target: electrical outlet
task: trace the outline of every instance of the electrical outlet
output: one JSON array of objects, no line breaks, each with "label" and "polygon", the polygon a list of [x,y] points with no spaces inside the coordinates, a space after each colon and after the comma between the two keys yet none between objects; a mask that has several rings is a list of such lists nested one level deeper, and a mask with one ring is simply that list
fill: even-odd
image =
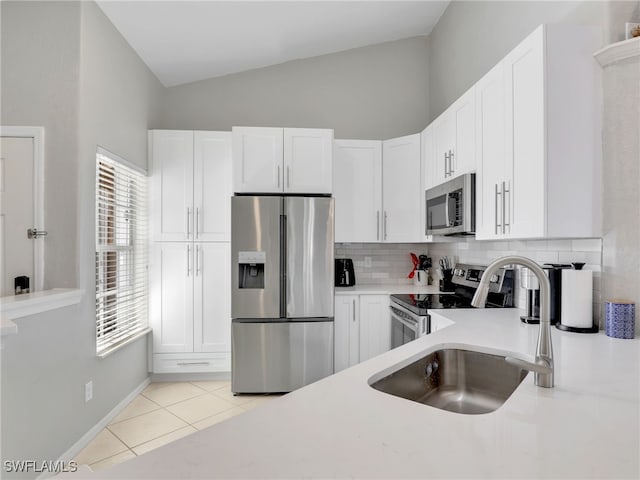
[{"label": "electrical outlet", "polygon": [[364,257],[364,264],[365,268],[371,268],[372,266],[372,258],[370,257]]},{"label": "electrical outlet", "polygon": [[85,396],[85,403],[90,401],[93,397],[93,383],[94,382],[90,381],[85,384],[84,388]]}]

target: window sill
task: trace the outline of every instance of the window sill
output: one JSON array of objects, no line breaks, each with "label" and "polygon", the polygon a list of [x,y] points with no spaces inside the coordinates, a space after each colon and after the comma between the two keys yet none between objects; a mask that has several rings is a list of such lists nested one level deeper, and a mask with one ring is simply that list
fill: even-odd
[{"label": "window sill", "polygon": [[0,332],[1,336],[9,335],[18,333],[17,325],[12,321],[19,318],[37,314],[63,307],[74,305],[80,303],[84,291],[80,289],[51,289],[27,294],[5,297],[0,298]]}]

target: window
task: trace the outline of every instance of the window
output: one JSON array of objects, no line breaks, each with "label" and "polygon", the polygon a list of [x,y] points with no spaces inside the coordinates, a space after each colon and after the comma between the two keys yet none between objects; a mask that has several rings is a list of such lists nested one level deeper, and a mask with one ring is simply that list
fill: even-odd
[{"label": "window", "polygon": [[97,355],[104,356],[149,331],[147,309],[148,284],[147,279],[147,177],[142,171],[116,156],[98,147],[96,158],[96,326]]}]

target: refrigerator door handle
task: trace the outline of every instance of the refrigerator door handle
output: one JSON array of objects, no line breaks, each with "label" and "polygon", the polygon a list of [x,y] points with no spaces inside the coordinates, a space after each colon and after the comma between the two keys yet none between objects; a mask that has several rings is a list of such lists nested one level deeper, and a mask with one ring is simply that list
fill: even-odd
[{"label": "refrigerator door handle", "polygon": [[287,317],[287,304],[286,300],[287,278],[287,216],[283,214],[280,217],[280,295],[280,317],[283,318]]}]

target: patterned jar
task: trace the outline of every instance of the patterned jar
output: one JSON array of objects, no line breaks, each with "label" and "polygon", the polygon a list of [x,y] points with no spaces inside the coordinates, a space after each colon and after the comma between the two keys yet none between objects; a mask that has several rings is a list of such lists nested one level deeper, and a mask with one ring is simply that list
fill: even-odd
[{"label": "patterned jar", "polygon": [[614,338],[629,339],[633,339],[635,335],[635,303],[629,301],[619,300],[611,300],[605,302],[605,331],[606,335]]}]

